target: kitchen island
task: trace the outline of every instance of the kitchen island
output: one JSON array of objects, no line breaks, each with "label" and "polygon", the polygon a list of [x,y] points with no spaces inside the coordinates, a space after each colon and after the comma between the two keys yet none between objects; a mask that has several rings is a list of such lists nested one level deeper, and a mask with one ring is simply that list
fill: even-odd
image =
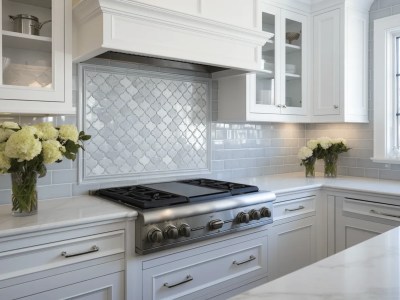
[{"label": "kitchen island", "polygon": [[305,299],[309,300],[320,299],[377,299],[381,300],[400,299],[400,226],[387,232],[329,257],[309,266],[233,297],[232,300],[281,299]]}]

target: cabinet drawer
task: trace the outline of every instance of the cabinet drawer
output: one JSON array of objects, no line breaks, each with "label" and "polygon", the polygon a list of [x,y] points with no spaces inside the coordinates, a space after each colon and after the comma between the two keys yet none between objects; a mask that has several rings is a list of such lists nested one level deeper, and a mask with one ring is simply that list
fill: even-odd
[{"label": "cabinet drawer", "polygon": [[344,198],[343,203],[343,212],[353,213],[359,215],[368,216],[384,220],[396,221],[400,223],[400,206],[390,205],[386,204],[369,202],[357,199],[349,198]]},{"label": "cabinet drawer", "polygon": [[113,255],[115,254],[124,253],[124,230],[118,230],[101,234],[93,235],[72,239],[13,250],[0,253],[0,261],[1,269],[0,280],[59,267]]},{"label": "cabinet drawer", "polygon": [[173,299],[186,296],[189,299],[196,296],[196,292],[203,292],[207,289],[221,283],[236,279],[242,281],[246,280],[250,276],[265,274],[266,277],[267,272],[266,251],[267,237],[264,238],[253,240],[250,247],[245,245],[236,245],[212,251],[179,261],[148,269],[143,271],[143,293],[144,299]]},{"label": "cabinet drawer", "polygon": [[301,198],[288,201],[275,203],[273,207],[274,211],[273,213],[274,217],[274,222],[279,220],[284,219],[291,217],[303,215],[310,213],[315,213],[315,195],[310,197]]}]

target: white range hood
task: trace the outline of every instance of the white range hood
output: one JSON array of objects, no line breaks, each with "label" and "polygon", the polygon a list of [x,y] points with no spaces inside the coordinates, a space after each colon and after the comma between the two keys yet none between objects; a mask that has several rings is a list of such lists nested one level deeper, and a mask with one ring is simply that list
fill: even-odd
[{"label": "white range hood", "polygon": [[73,60],[77,63],[109,51],[163,58],[224,67],[252,70],[261,70],[261,48],[272,35],[261,31],[261,16],[259,0],[237,0],[233,2],[228,0],[83,0],[75,5],[73,10],[74,20]]}]

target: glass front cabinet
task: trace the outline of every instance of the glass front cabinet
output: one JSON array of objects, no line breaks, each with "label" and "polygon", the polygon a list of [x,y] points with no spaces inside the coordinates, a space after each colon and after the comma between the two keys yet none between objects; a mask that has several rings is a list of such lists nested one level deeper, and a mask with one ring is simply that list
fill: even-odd
[{"label": "glass front cabinet", "polygon": [[273,33],[274,37],[265,44],[262,49],[262,67],[264,71],[256,72],[252,75],[255,88],[255,94],[253,99],[250,99],[250,105],[249,109],[250,113],[258,114],[267,113],[280,114],[303,115],[307,114],[306,108],[307,90],[305,85],[307,82],[306,62],[307,44],[307,17],[302,15],[277,8],[264,5],[262,15],[262,30],[268,32]]},{"label": "glass front cabinet", "polygon": [[2,70],[0,74],[0,113],[67,114],[75,113],[72,103],[71,71],[72,67],[71,54],[71,1],[67,0],[0,0],[2,13],[1,30],[2,34],[0,51]]}]

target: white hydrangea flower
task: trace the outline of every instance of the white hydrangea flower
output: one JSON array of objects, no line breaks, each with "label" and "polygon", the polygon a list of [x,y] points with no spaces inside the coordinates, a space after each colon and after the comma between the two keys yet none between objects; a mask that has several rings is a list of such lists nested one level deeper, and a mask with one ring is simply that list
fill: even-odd
[{"label": "white hydrangea flower", "polygon": [[331,138],[327,137],[320,137],[319,139],[318,137],[318,142],[321,146],[324,149],[328,149],[332,144],[332,142]]},{"label": "white hydrangea flower", "polygon": [[319,142],[317,141],[319,140],[311,139],[313,140],[309,140],[307,143],[307,147],[311,149],[311,150],[315,150],[313,149],[317,148]]},{"label": "white hydrangea flower", "polygon": [[33,126],[37,129],[37,136],[43,140],[56,140],[58,136],[58,130],[51,124],[53,123],[46,122],[44,123],[40,123]]},{"label": "white hydrangea flower", "polygon": [[337,139],[333,139],[332,142],[332,143],[337,144],[344,143],[342,144],[346,146],[347,145],[347,141],[343,138],[335,138]]},{"label": "white hydrangea flower", "polygon": [[44,161],[45,164],[50,164],[62,159],[62,150],[66,151],[65,150],[64,148],[58,141],[54,140],[48,140],[42,142],[43,153]]},{"label": "white hydrangea flower", "polygon": [[76,143],[77,143],[79,137],[79,133],[75,125],[61,125],[59,131],[59,137],[64,140],[71,140]]},{"label": "white hydrangea flower", "polygon": [[5,151],[5,148],[6,144],[7,143],[4,142],[0,143],[0,152],[3,151]]},{"label": "white hydrangea flower", "polygon": [[309,148],[304,146],[299,149],[298,156],[301,160],[305,160],[313,155],[313,151]]},{"label": "white hydrangea flower", "polygon": [[1,127],[5,129],[20,129],[20,127],[17,123],[13,122],[10,122],[6,121],[0,124],[0,128]]},{"label": "white hydrangea flower", "polygon": [[39,139],[35,138],[34,134],[36,131],[36,129],[30,126],[27,126],[22,128],[22,129],[18,131],[13,133],[9,138],[6,143],[5,149],[5,153],[8,157],[12,158],[16,158],[20,162],[25,161],[29,161],[41,153],[42,147],[41,143],[40,143]]},{"label": "white hydrangea flower", "polygon": [[11,167],[10,158],[6,156],[6,155],[4,151],[0,151],[0,174],[6,173],[9,168]]}]

